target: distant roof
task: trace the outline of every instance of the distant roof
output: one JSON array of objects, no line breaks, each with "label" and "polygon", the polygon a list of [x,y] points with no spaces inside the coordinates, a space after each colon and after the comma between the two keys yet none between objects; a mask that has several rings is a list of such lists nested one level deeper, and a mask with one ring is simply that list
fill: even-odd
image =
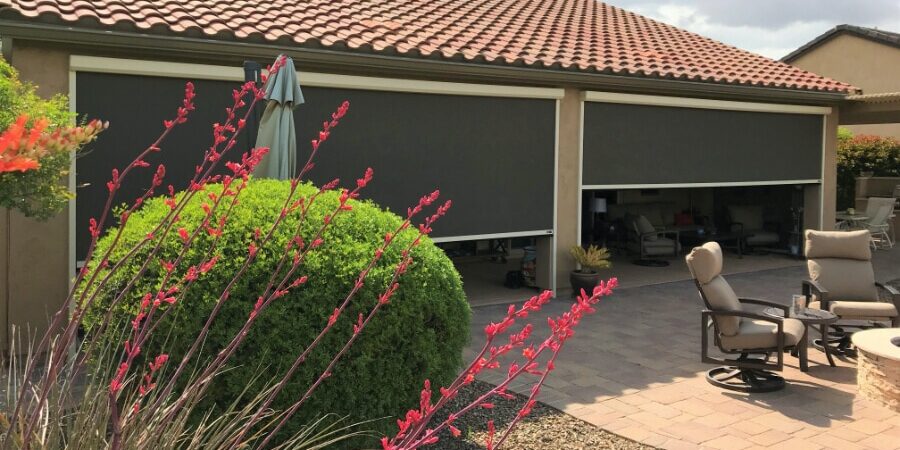
[{"label": "distant roof", "polygon": [[782,58],[781,61],[789,63],[797,58],[835,36],[841,33],[847,33],[876,42],[891,46],[900,48],[900,33],[870,28],[844,24],[835,27],[800,47]]},{"label": "distant roof", "polygon": [[0,0],[0,19],[114,31],[201,38],[225,41],[256,42],[278,45],[384,55],[577,72],[838,93],[856,91],[855,87],[593,0],[279,0],[259,1],[211,0]]}]

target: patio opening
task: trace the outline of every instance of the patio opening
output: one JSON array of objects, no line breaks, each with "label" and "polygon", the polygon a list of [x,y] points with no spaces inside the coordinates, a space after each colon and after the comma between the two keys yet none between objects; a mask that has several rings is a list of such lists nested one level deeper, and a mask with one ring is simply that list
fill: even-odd
[{"label": "patio opening", "polygon": [[552,236],[527,236],[523,237],[444,242],[438,244],[453,262],[461,276],[465,293],[472,306],[478,306],[516,302],[526,299],[540,290],[550,289],[551,271],[551,254]]},{"label": "patio opening", "polygon": [[804,224],[804,201],[807,189],[814,189],[815,185],[765,185],[650,189],[584,190],[582,196],[581,241],[583,245],[595,245],[608,247],[612,254],[613,267],[604,276],[617,276],[625,286],[646,285],[688,279],[690,275],[682,259],[684,254],[695,246],[711,240],[719,242],[726,251],[728,271],[735,273],[794,266],[802,263],[802,229],[814,225]]}]

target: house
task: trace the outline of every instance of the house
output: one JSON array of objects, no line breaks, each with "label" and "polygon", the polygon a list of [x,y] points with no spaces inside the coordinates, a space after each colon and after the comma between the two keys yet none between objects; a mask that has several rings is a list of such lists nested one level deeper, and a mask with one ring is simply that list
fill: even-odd
[{"label": "house", "polygon": [[169,182],[184,182],[208,139],[208,125],[218,120],[233,87],[244,79],[244,60],[269,61],[282,52],[295,60],[307,102],[297,110],[301,142],[307,142],[320,120],[346,98],[352,110],[320,159],[316,179],[356,177],[367,164],[375,168],[376,181],[366,195],[401,212],[417,196],[438,186],[455,209],[435,230],[436,240],[447,244],[477,240],[527,239],[536,249],[539,287],[566,290],[573,263],[567,249],[586,239],[582,219],[591,213],[591,199],[606,196],[621,207],[654,199],[668,207],[682,201],[714,203],[722,198],[745,201],[757,194],[803,206],[803,227],[829,228],[834,222],[837,109],[857,88],[594,0],[501,0],[486,2],[427,0],[253,2],[206,0],[163,2],[51,0],[0,0],[0,32],[5,57],[46,93],[68,93],[75,111],[111,121],[111,127],[88,155],[78,160],[72,185],[81,186],[68,218],[39,225],[10,214],[0,225],[8,251],[2,253],[11,280],[3,302],[34,305],[39,299],[60,298],[84,248],[85,223],[97,210],[109,172],[154,137],[160,121],[177,105],[185,80],[196,82],[199,108],[184,131],[172,136],[159,161],[169,162]]},{"label": "house", "polygon": [[[900,97],[900,79],[897,75],[900,71],[900,33],[845,24],[837,26],[821,35],[782,58],[782,61],[812,72],[851,83],[863,91],[863,96],[853,97],[858,100],[867,100],[871,103],[880,103],[897,102]],[[879,118],[882,123],[871,123],[842,117],[841,123],[846,123],[854,133],[890,136],[900,139],[900,118]]]}]

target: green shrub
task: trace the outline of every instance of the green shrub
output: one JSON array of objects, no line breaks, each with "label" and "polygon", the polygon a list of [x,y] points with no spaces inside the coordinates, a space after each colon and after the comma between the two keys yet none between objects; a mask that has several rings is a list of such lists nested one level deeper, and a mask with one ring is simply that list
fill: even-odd
[{"label": "green shrub", "polygon": [[[26,172],[12,172],[0,173],[0,207],[16,209],[29,217],[40,219],[46,219],[58,213],[65,207],[72,196],[62,179],[69,171],[71,157],[67,152],[42,159],[40,168]],[[69,111],[67,97],[60,95],[47,99],[43,99],[37,95],[35,86],[21,81],[16,70],[0,57],[0,131],[5,130],[21,115],[26,115],[33,120],[40,117],[48,119],[51,128],[69,125],[75,115]]]},{"label": "green shrub", "polygon": [[[468,341],[470,312],[457,271],[443,252],[427,240],[413,251],[414,264],[401,279],[399,289],[387,307],[382,310],[292,422],[302,425],[327,412],[350,416],[355,419],[372,419],[400,415],[416,402],[423,379],[439,384],[449,383],[460,370],[463,345]],[[353,210],[337,216],[325,235],[325,245],[309,254],[300,271],[310,277],[307,284],[273,303],[252,328],[249,336],[230,362],[228,371],[216,378],[204,402],[225,404],[238,397],[262,373],[278,377],[323,327],[332,311],[345,297],[385,234],[399,225],[402,219],[366,201],[353,203]],[[221,256],[214,270],[199,279],[168,322],[153,334],[159,339],[143,347],[142,355],[153,355],[168,352],[177,362],[200,330],[219,294],[245,259],[254,228],[269,229],[290,189],[288,181],[251,180],[231,214],[217,251]],[[358,313],[369,311],[388,282],[403,247],[417,234],[411,228],[402,233],[370,276],[360,294],[274,404],[281,409],[299,398],[350,336]],[[234,288],[204,345],[204,359],[222,349],[244,322],[272,272],[298,219],[290,215],[269,245],[259,250],[258,258]],[[154,198],[131,217],[111,262],[115,263],[150,231],[169,210],[161,198]],[[155,260],[124,306],[115,311],[118,323],[127,323],[134,316],[142,294],[156,289],[163,270]],[[338,192],[329,192],[317,198],[300,233],[308,242],[326,215],[338,204]],[[89,331],[110,299],[146,259],[137,254],[110,284],[102,302],[84,321]],[[201,220],[200,200],[206,195],[197,195],[181,216],[180,226],[192,230]],[[182,267],[200,262],[212,238],[205,236],[193,245]],[[176,232],[165,240],[160,259],[172,260],[182,246]],[[307,197],[318,190],[310,185],[300,185],[301,194]],[[97,244],[101,255],[111,244],[110,235]],[[390,432],[393,420],[379,421],[378,430]],[[220,184],[208,189],[221,191]]]},{"label": "green shrub", "polygon": [[873,176],[884,176],[893,177],[900,176],[900,142],[892,138],[867,135],[854,135],[845,133],[839,133],[837,159],[837,209],[844,209],[855,206],[855,179],[862,172],[872,172]]}]

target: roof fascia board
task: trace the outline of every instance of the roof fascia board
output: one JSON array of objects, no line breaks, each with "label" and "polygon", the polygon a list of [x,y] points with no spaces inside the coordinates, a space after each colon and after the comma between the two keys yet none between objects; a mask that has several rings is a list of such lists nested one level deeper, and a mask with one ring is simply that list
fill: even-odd
[{"label": "roof fascia board", "polygon": [[836,104],[844,99],[846,93],[808,91],[741,85],[729,85],[668,79],[635,77],[559,70],[545,70],[521,67],[465,63],[448,61],[345,52],[331,50],[302,48],[258,43],[230,42],[207,39],[71,28],[71,27],[0,20],[0,36],[71,45],[83,45],[95,48],[162,51],[168,54],[191,55],[216,55],[239,58],[271,58],[280,53],[289,54],[296,62],[325,66],[329,70],[378,71],[387,72],[403,78],[432,77],[467,79],[502,84],[522,84],[524,79],[533,84],[600,90],[616,90],[646,93],[715,97],[721,98],[792,101],[809,104]]},{"label": "roof fascia board", "polygon": [[841,29],[833,28],[803,45],[781,58],[781,61],[789,64],[816,48],[817,48],[841,33]]},{"label": "roof fascia board", "polygon": [[659,96],[587,91],[584,95],[584,100],[590,102],[614,103],[685,108],[774,113],[797,114],[826,115],[832,112],[832,107],[784,104],[744,102],[665,96]]},{"label": "roof fascia board", "polygon": [[[302,71],[298,71],[298,75],[305,86],[433,94],[544,99],[561,99],[565,90],[557,88],[531,87],[433,81],[347,75]],[[70,55],[70,70],[133,75],[142,75],[242,82],[245,78],[242,67],[187,63],[75,55]]]},{"label": "roof fascia board", "polygon": [[815,38],[781,58],[781,61],[789,64],[810,52],[820,47],[838,36],[842,34],[846,34],[875,43],[891,47],[900,47],[899,45],[871,35],[855,27],[840,25],[831,29],[819,36]]}]

